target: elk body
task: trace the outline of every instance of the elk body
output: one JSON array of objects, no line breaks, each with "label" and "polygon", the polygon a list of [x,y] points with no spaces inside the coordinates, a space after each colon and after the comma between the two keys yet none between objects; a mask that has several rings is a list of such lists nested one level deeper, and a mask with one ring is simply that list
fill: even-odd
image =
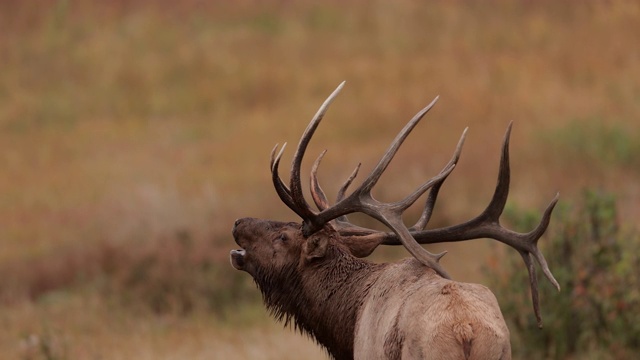
[{"label": "elk body", "polygon": [[[324,153],[317,159],[311,171],[311,195],[318,210],[312,209],[303,196],[300,175],[300,168],[307,145],[328,107],[342,87],[342,83],[322,105],[303,134],[293,159],[289,187],[281,179],[278,170],[283,148],[276,155],[277,145],[272,153],[271,169],[274,186],[282,201],[303,219],[299,224],[249,218],[238,219],[233,228],[233,235],[241,250],[231,250],[231,261],[234,268],[245,271],[252,276],[261,292],[266,306],[276,318],[310,335],[337,359],[511,359],[509,333],[494,295],[485,286],[452,281],[438,261],[444,254],[431,254],[419,244],[459,241],[481,238],[492,238],[515,248],[522,256],[528,270],[534,311],[540,325],[539,305],[534,260],[538,262],[546,277],[560,289],[536,244],[547,227],[558,196],[547,207],[538,226],[529,233],[517,233],[502,227],[498,221],[508,197],[509,171],[508,149],[510,125],[504,139],[498,181],[492,200],[481,214],[465,223],[437,229],[425,229],[433,210],[439,189],[458,161],[466,133],[465,129],[452,158],[440,173],[425,183],[405,199],[394,203],[382,203],[371,197],[371,191],[404,140],[437,99],[419,112],[398,135],[371,174],[350,195],[345,193],[357,174],[359,166],[341,187],[335,205],[330,205],[318,181],[317,170]],[[404,245],[413,257],[397,263],[373,263],[364,259],[379,245]],[[356,212],[365,213],[386,225],[392,231],[386,232],[364,228],[350,223],[345,215]],[[402,222],[402,213],[427,191],[429,192],[422,215],[415,225],[408,227]]]}]

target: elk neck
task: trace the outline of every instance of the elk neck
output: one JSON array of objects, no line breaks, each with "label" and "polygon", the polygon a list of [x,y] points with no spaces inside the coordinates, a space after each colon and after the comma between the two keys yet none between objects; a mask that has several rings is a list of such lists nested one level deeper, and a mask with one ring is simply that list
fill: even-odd
[{"label": "elk neck", "polygon": [[270,293],[266,293],[261,287],[266,305],[278,320],[284,320],[285,325],[292,323],[296,329],[308,334],[327,349],[337,359],[352,359],[356,322],[362,305],[379,272],[384,268],[385,264],[376,264],[354,257],[341,245],[333,243],[329,246],[325,259],[307,264],[303,268],[291,273],[296,274],[289,278],[285,286],[278,286],[277,290],[272,288]]}]

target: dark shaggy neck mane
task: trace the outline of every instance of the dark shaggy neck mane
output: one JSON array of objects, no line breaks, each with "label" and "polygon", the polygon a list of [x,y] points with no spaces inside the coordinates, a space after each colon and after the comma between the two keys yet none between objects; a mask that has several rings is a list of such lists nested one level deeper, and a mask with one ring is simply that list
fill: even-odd
[{"label": "dark shaggy neck mane", "polygon": [[326,257],[314,263],[306,264],[302,269],[296,266],[288,268],[276,275],[263,273],[255,277],[256,282],[262,293],[265,305],[276,319],[288,325],[293,323],[296,329],[308,334],[326,348],[335,359],[353,359],[354,331],[357,318],[360,308],[376,276],[372,276],[382,268],[382,264],[374,264],[354,257],[339,246],[331,245],[327,250]]}]

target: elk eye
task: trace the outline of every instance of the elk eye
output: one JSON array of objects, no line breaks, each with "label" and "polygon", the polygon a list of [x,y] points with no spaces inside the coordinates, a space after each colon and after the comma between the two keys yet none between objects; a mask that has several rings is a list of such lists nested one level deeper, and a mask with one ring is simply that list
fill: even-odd
[{"label": "elk eye", "polygon": [[288,239],[287,235],[283,234],[280,234],[277,239],[278,240],[283,241],[281,242],[286,242]]}]

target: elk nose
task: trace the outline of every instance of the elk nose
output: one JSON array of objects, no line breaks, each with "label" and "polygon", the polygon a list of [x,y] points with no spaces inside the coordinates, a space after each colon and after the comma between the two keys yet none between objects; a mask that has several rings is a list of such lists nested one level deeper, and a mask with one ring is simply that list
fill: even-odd
[{"label": "elk nose", "polygon": [[248,218],[240,218],[235,221],[232,229],[232,233],[235,238],[239,230],[238,230],[244,222],[245,224],[247,219]]},{"label": "elk nose", "polygon": [[235,236],[238,225],[241,223],[242,219],[237,219],[234,223],[232,230],[232,234]]}]

